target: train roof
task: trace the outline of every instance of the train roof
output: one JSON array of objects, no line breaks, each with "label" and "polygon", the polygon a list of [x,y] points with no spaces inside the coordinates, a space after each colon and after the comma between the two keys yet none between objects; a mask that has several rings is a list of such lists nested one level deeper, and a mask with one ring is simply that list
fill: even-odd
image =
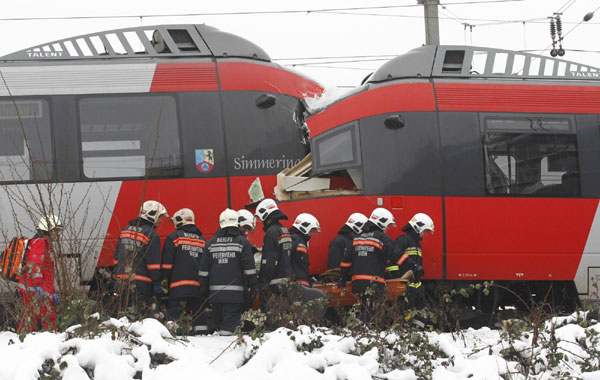
[{"label": "train roof", "polygon": [[257,45],[241,37],[204,24],[168,25],[147,26],[110,30],[67,38],[46,43],[25,49],[0,57],[0,61],[54,61],[63,60],[139,58],[156,57],[160,58],[201,57],[234,57],[247,58],[265,61],[271,60],[268,54]]},{"label": "train roof", "polygon": [[427,77],[510,79],[523,79],[600,80],[600,69],[590,66],[562,59],[515,51],[483,47],[465,46],[443,46],[427,45],[412,50],[389,61],[383,65],[371,75],[367,83],[377,83],[399,79]]}]

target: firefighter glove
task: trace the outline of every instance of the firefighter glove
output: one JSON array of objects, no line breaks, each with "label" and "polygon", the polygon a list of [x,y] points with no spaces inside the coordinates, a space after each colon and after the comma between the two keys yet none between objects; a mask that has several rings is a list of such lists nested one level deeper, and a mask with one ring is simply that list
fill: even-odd
[{"label": "firefighter glove", "polygon": [[155,294],[159,295],[159,296],[163,294],[162,286],[160,285],[155,285],[153,289]]},{"label": "firefighter glove", "polygon": [[36,293],[38,297],[44,297],[45,292],[43,291],[42,287],[38,287],[40,286],[36,287]]},{"label": "firefighter glove", "polygon": [[169,289],[169,285],[167,280],[166,279],[161,281],[161,287],[164,294],[168,293]]},{"label": "firefighter glove", "polygon": [[55,294],[54,292],[53,297],[54,304],[58,305],[60,302],[60,297],[56,292]]},{"label": "firefighter glove", "polygon": [[345,288],[347,281],[345,279],[341,278],[338,282],[337,286],[340,288]]}]

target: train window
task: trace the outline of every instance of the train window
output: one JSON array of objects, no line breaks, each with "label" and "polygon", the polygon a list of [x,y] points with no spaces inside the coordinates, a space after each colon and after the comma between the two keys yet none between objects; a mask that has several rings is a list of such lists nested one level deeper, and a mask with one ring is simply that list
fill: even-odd
[{"label": "train window", "polygon": [[483,141],[485,164],[486,193],[492,195],[501,195],[574,197],[580,195],[579,172],[576,135],[572,131],[572,126],[568,120],[512,119],[486,119]]},{"label": "train window", "polygon": [[312,143],[313,161],[313,169],[314,173],[318,173],[329,172],[342,169],[346,169],[361,166],[360,144],[358,130],[356,122],[336,128],[313,139]]},{"label": "train window", "polygon": [[89,178],[141,177],[158,178],[182,176],[183,168],[175,100],[169,96],[135,95],[137,96],[83,98],[79,103],[83,161],[83,174]]},{"label": "train window", "polygon": [[25,100],[21,101],[4,100],[0,102],[0,182],[14,182],[51,179],[53,175],[53,146],[49,113],[49,104],[44,100]]}]

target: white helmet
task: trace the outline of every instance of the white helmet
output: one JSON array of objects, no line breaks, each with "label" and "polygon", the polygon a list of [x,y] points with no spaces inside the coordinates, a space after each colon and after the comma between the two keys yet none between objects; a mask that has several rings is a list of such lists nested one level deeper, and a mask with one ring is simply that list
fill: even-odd
[{"label": "white helmet", "polygon": [[227,208],[220,215],[219,220],[219,224],[221,228],[230,227],[238,227],[238,221],[239,217],[237,212],[234,210]]},{"label": "white helmet", "polygon": [[294,227],[307,236],[312,229],[316,229],[317,231],[321,231],[320,225],[317,219],[313,215],[306,213],[302,213],[298,215],[293,224],[293,228]]},{"label": "white helmet", "polygon": [[48,232],[54,229],[62,229],[64,228],[60,220],[57,216],[50,214],[46,216],[43,216],[40,220],[38,224],[37,229],[43,231]]},{"label": "white helmet", "polygon": [[255,230],[256,220],[255,222],[255,217],[252,213],[245,209],[241,209],[237,211],[239,217],[238,221],[239,225],[240,228],[246,226],[250,227],[253,232]]},{"label": "white helmet", "polygon": [[265,221],[268,217],[273,211],[278,210],[278,207],[276,203],[273,199],[267,198],[266,198],[259,203],[256,209],[256,213],[255,214],[261,221]]},{"label": "white helmet", "polygon": [[159,202],[150,200],[144,202],[140,210],[140,217],[154,224],[158,221],[161,216],[169,217],[166,208]]},{"label": "white helmet", "polygon": [[173,217],[170,220],[174,225],[176,229],[178,229],[186,225],[195,224],[195,218],[194,214],[192,210],[187,208],[183,208],[174,213]]},{"label": "white helmet", "polygon": [[368,219],[364,214],[360,213],[352,213],[348,219],[345,224],[346,225],[352,229],[357,234],[361,232],[364,225],[368,220]]},{"label": "white helmet", "polygon": [[434,225],[433,220],[426,214],[422,213],[418,213],[413,216],[409,223],[416,232],[420,234],[422,231],[427,230],[431,231],[432,235],[434,232]]},{"label": "white helmet", "polygon": [[395,225],[395,221],[393,216],[391,212],[384,208],[377,208],[373,210],[369,220],[383,230],[385,230],[390,224]]}]

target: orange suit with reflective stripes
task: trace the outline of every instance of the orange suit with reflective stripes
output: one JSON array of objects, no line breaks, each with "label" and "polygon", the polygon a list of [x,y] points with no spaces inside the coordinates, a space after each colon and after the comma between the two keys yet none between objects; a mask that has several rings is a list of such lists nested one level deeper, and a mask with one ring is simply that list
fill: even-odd
[{"label": "orange suit with reflective stripes", "polygon": [[[19,326],[19,331],[24,329],[28,332],[34,331],[41,328],[46,329],[56,329],[54,325],[56,316],[53,304],[53,297],[55,293],[54,280],[54,265],[53,254],[46,235],[39,233],[29,240],[25,254],[25,272],[21,277],[17,285],[25,310]],[[41,292],[36,289],[41,287]]]}]

